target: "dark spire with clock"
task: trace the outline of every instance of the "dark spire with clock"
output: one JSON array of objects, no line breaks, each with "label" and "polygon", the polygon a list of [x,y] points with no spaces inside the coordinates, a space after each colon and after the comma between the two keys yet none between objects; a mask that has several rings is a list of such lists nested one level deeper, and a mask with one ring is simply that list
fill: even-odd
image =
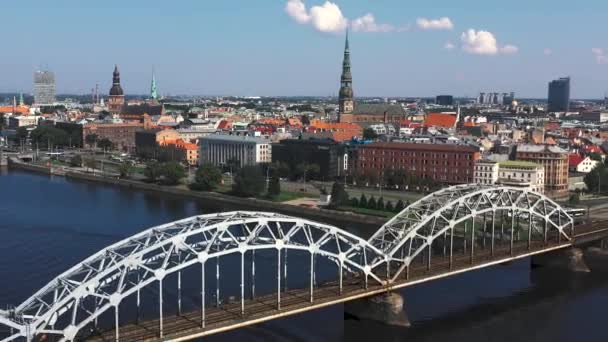
[{"label": "dark spire with clock", "polygon": [[339,110],[338,121],[340,121],[341,114],[349,114],[353,112],[354,108],[354,95],[352,87],[352,82],[351,65],[350,56],[349,39],[348,32],[347,30],[345,45],[341,79],[341,85],[339,93]]}]

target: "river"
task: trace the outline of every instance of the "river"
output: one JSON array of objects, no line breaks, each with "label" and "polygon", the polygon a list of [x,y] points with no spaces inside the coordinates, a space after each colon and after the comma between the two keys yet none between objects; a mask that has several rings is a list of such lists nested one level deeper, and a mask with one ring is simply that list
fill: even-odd
[{"label": "river", "polygon": [[[543,270],[530,270],[528,259],[503,266],[499,266],[413,287],[403,291],[409,316],[413,325],[410,329],[394,328],[370,322],[343,320],[343,306],[336,306],[209,337],[206,341],[420,341],[548,341],[608,341],[608,330],[603,326],[608,310],[608,271],[581,275]],[[194,215],[224,210],[191,200],[165,196],[29,173],[1,169],[0,176],[0,306],[17,305],[61,272],[104,247],[149,227]]]}]

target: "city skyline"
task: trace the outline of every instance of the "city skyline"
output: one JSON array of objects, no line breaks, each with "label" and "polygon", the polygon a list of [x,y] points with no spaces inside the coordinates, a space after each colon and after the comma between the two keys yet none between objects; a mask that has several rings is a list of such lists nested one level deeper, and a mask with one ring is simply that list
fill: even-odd
[{"label": "city skyline", "polygon": [[[8,13],[29,13],[31,25],[18,25],[18,16],[9,16],[3,25],[16,27],[0,71],[6,81],[0,87],[0,92],[32,92],[32,74],[39,65],[46,65],[55,73],[58,93],[87,94],[99,82],[101,94],[111,86],[110,70],[117,63],[121,69],[123,86],[127,94],[149,94],[152,71],[154,67],[159,94],[267,96],[336,96],[339,89],[344,32],[350,30],[354,91],[359,96],[402,96],[431,97],[441,94],[476,97],[480,91],[515,91],[521,98],[546,98],[548,81],[569,75],[572,79],[572,98],[602,98],[608,88],[608,57],[602,43],[598,9],[608,6],[598,1],[584,8],[560,8],[547,1],[527,5],[525,14],[516,10],[523,1],[514,1],[498,12],[492,5],[477,1],[465,1],[458,10],[446,1],[437,1],[433,4],[411,4],[406,9],[399,1],[389,0],[382,4],[371,5],[361,1],[337,1],[333,2],[292,0],[252,5],[240,2],[241,11],[235,15],[228,3],[205,4],[187,1],[177,9],[160,3],[135,1],[125,5],[112,0],[86,8],[72,0],[61,0],[51,5],[34,1],[13,1],[4,5]],[[575,21],[585,17],[585,27],[552,24],[561,18]],[[522,23],[522,15],[535,29],[514,28],[513,23]],[[550,23],[543,20],[547,12],[552,15]]]}]

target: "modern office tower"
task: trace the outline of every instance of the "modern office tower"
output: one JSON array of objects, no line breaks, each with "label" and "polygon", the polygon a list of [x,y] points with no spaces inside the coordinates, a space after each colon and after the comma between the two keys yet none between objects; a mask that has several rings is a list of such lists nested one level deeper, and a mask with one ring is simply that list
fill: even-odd
[{"label": "modern office tower", "polygon": [[34,73],[34,101],[36,105],[50,105],[56,102],[55,97],[56,92],[55,87],[55,76],[52,71],[44,70],[39,70]]},{"label": "modern office tower", "polygon": [[452,95],[440,95],[436,96],[436,104],[442,106],[453,106],[454,102],[454,99]]},{"label": "modern office tower", "polygon": [[551,81],[548,86],[548,112],[569,112],[570,94],[570,77],[565,77],[555,80]]}]

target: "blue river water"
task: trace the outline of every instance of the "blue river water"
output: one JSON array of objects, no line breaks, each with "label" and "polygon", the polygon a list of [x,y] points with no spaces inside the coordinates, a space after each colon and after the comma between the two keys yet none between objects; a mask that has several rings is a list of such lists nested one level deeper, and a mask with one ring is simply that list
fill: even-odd
[{"label": "blue river water", "polygon": [[[595,271],[590,274],[578,275],[545,270],[530,270],[528,259],[406,289],[403,293],[412,327],[408,329],[389,327],[371,322],[344,320],[342,306],[336,306],[209,337],[207,341],[436,341],[442,340],[475,342],[480,341],[608,341],[608,330],[604,325],[608,316],[608,271]],[[0,173],[0,306],[17,305],[53,278],[76,263],[106,246],[149,227],[193,215],[229,210],[189,200],[54,177],[2,169]]]}]

